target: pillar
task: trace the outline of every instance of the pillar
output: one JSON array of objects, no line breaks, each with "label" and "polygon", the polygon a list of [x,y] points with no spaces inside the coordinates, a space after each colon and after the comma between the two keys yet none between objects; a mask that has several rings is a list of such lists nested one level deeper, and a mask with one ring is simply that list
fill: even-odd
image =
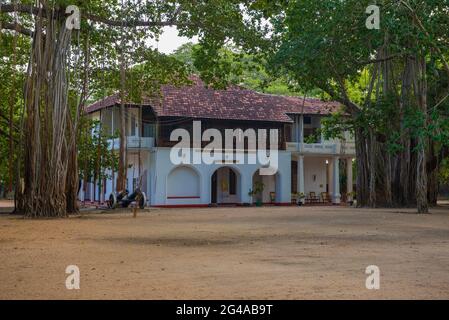
[{"label": "pillar", "polygon": [[340,204],[341,199],[340,188],[340,177],[339,166],[340,160],[337,156],[333,160],[333,177],[332,181],[333,183],[332,194],[332,198],[333,204]]},{"label": "pillar", "polygon": [[243,169],[240,176],[241,182],[241,191],[240,189],[241,195],[241,203],[244,204],[251,204],[253,199],[252,198],[249,194],[249,191],[253,189],[253,176],[249,170],[246,173]]},{"label": "pillar", "polygon": [[348,157],[346,165],[347,175],[347,185],[348,201],[352,201],[353,200],[353,196],[351,194],[353,191],[353,159]]},{"label": "pillar", "polygon": [[328,189],[327,191],[330,197],[332,197],[333,193],[333,159],[331,158],[332,159],[327,159],[327,181]]},{"label": "pillar", "polygon": [[299,129],[299,133],[298,142],[302,144],[304,143],[304,117],[302,114],[299,119],[299,123],[298,125]]},{"label": "pillar", "polygon": [[[299,193],[303,193],[305,196],[305,187],[304,168],[304,156],[300,155],[298,158],[297,173],[297,192]],[[305,199],[301,199],[301,202],[304,203]]]}]

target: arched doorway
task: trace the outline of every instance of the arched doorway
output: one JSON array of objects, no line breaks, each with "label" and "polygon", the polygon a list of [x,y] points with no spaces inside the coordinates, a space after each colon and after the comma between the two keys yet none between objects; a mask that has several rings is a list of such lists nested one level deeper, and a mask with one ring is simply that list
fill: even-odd
[{"label": "arched doorway", "polygon": [[217,170],[212,174],[211,179],[211,204],[236,204],[241,202],[241,179],[240,175],[238,171],[230,167],[222,167]]},{"label": "arched doorway", "polygon": [[275,175],[260,175],[260,170],[258,170],[253,174],[252,190],[254,191],[258,189],[262,186],[263,191],[253,195],[252,197],[253,203],[261,202],[262,203],[280,203],[281,178],[279,173]]}]

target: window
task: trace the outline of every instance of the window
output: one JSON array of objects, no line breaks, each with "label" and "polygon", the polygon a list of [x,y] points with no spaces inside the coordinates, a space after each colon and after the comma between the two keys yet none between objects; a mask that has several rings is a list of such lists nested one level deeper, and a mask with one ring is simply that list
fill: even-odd
[{"label": "window", "polygon": [[130,126],[130,136],[136,136],[136,119],[135,114],[131,113],[131,118],[130,116],[131,121]]},{"label": "window", "polygon": [[144,123],[143,126],[143,137],[155,137],[155,124],[151,123]]},{"label": "window", "polygon": [[307,125],[311,125],[312,123],[312,118],[309,116],[304,116],[304,124]]},{"label": "window", "polygon": [[237,193],[237,179],[236,174],[231,168],[229,171],[229,194],[232,195],[236,195]]},{"label": "window", "polygon": [[321,143],[321,136],[319,130],[316,128],[305,128],[304,131],[304,139],[305,143]]}]

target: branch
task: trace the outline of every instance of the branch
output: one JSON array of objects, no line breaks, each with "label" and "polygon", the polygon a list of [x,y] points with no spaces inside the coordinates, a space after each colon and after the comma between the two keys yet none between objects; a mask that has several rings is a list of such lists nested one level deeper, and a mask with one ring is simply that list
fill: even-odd
[{"label": "branch", "polygon": [[[89,20],[94,22],[101,23],[111,26],[122,27],[157,27],[172,26],[179,25],[176,20],[179,13],[179,7],[173,18],[166,21],[152,21],[130,20],[113,20],[105,18],[88,13],[82,13],[81,16]],[[10,13],[14,12],[18,12],[28,14],[38,15],[40,10],[42,10],[42,16],[47,18],[47,10],[44,8],[39,9],[38,7],[30,5],[20,4],[15,5],[13,4],[9,4],[5,5],[1,5],[0,12]],[[54,17],[66,16],[65,10],[60,9],[55,11]]]},{"label": "branch", "polygon": [[167,21],[146,21],[134,20],[136,21],[128,20],[112,20],[104,18],[87,13],[83,14],[87,19],[98,23],[102,23],[110,26],[123,27],[151,27],[160,26],[160,27],[177,25],[177,23],[171,19]]},{"label": "branch", "polygon": [[360,113],[361,107],[356,104],[350,100],[347,96],[343,97],[335,92],[335,91],[332,87],[332,86],[326,83],[321,83],[315,82],[315,87],[319,88],[328,94],[332,99],[333,100],[338,102],[345,106],[346,111],[350,114],[354,116]]},{"label": "branch", "polygon": [[424,33],[424,34],[428,37],[431,44],[440,56],[442,60],[445,69],[449,77],[449,65],[440,49],[431,39],[431,37],[429,33],[424,26],[422,22],[419,18],[416,12],[409,4],[402,0],[399,1],[410,11],[413,18],[416,22],[418,26]]},{"label": "branch", "polygon": [[27,36],[33,37],[34,33],[32,30],[27,29],[23,26],[19,24],[15,23],[5,23],[1,24],[1,29],[12,30]]},{"label": "branch", "polygon": [[332,70],[336,70],[335,73],[335,78],[339,87],[341,94],[342,95],[337,95],[337,93],[330,87],[332,86],[326,86],[328,87],[326,91],[332,96],[336,99],[335,100],[345,105],[347,108],[350,114],[354,115],[359,113],[361,109],[358,105],[351,101],[346,90],[344,80],[340,74],[338,73],[337,69],[334,65],[331,60],[329,62],[331,66]]},{"label": "branch", "polygon": [[378,63],[385,62],[394,59],[398,57],[400,57],[400,55],[396,54],[383,58],[378,58],[365,61],[357,62],[357,64],[361,66]]},{"label": "branch", "polygon": [[5,4],[0,7],[0,12],[11,13],[16,12],[30,14],[37,15],[39,14],[39,10],[42,10],[42,16],[46,18],[46,10],[45,8],[41,8],[41,9],[35,6],[23,4]]}]

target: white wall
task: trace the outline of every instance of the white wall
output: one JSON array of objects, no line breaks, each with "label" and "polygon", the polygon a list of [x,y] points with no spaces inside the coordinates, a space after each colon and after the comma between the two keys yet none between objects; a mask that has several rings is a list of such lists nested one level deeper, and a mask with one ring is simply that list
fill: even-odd
[{"label": "white wall", "polygon": [[322,192],[326,192],[327,176],[327,172],[326,159],[318,157],[312,158],[306,156],[304,159],[305,189],[306,195],[308,196],[310,192],[315,192],[318,197]]},{"label": "white wall", "polygon": [[[253,176],[255,172],[261,168],[261,164],[248,164],[246,154],[244,163],[232,164],[226,164],[218,163],[210,165],[203,164],[191,165],[197,171],[200,178],[200,199],[169,199],[167,192],[167,184],[168,176],[172,170],[177,166],[170,161],[170,148],[157,148],[153,154],[151,162],[154,166],[150,169],[151,183],[151,193],[150,198],[151,204],[156,206],[175,205],[209,205],[211,202],[211,178],[214,172],[220,168],[225,167],[230,167],[234,169],[238,176],[239,184],[238,193],[240,196],[238,203],[252,203],[252,200],[248,193],[252,188]],[[286,178],[281,181],[286,182],[281,184],[278,189],[276,202],[283,203],[290,203],[291,197],[290,175],[291,173],[291,152],[279,151],[279,171],[281,176]]]},{"label": "white wall", "polygon": [[192,168],[188,167],[177,167],[168,175],[167,182],[167,197],[190,197],[192,198],[200,196],[200,177],[198,173]]}]

